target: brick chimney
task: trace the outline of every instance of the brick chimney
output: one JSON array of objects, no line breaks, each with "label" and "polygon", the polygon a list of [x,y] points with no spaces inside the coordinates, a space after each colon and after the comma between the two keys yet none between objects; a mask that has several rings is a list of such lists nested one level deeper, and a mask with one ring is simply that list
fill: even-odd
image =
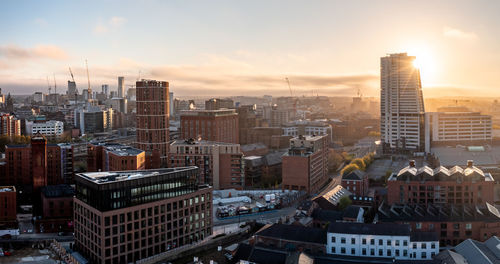
[{"label": "brick chimney", "polygon": [[415,167],[415,160],[409,160],[409,167]]},{"label": "brick chimney", "polygon": [[467,163],[467,167],[470,167],[468,168],[473,167],[473,160],[468,160]]}]

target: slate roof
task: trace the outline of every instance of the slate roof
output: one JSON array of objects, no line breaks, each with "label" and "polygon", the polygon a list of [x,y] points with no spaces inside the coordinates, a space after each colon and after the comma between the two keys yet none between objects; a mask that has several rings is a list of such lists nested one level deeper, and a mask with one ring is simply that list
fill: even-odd
[{"label": "slate roof", "polygon": [[355,170],[346,175],[342,176],[342,180],[355,180],[359,181],[364,179],[366,177],[366,173],[360,170]]},{"label": "slate roof", "polygon": [[351,206],[353,205],[349,206],[344,210],[344,217],[349,218],[357,218],[358,215],[360,210],[361,210],[361,207],[357,206]]},{"label": "slate roof", "polygon": [[422,205],[394,204],[391,206],[383,202],[379,207],[378,212],[379,221],[386,222],[400,221],[413,222],[419,221],[420,222],[433,221],[437,222],[472,221],[478,221],[493,222],[500,221],[500,212],[493,206],[487,203],[485,203],[478,205],[460,205],[446,204],[442,205],[430,204],[426,206]]},{"label": "slate roof", "polygon": [[455,251],[463,256],[470,263],[500,263],[500,241],[496,235],[484,242],[481,242],[469,239],[464,241],[455,247]]},{"label": "slate roof", "polygon": [[363,223],[343,222],[337,222],[329,225],[328,229],[328,233],[349,234],[377,235],[402,236],[408,236],[411,234],[410,229],[410,225],[403,224],[399,225],[395,225],[391,223],[387,223],[367,224]]},{"label": "slate roof", "polygon": [[268,225],[258,231],[255,235],[266,237],[270,237],[275,238],[287,240],[313,243],[322,244],[326,244],[326,231],[320,228],[315,228],[305,227],[292,225],[276,224]]},{"label": "slate roof", "polygon": [[436,232],[426,232],[420,231],[422,232],[412,232],[410,235],[410,239],[412,242],[429,241],[437,241],[439,240],[438,235]]},{"label": "slate roof", "polygon": [[447,250],[443,250],[445,251],[442,251],[433,258],[436,260],[442,261],[441,262],[441,263],[446,264],[468,264],[467,260],[461,255],[453,251]]}]

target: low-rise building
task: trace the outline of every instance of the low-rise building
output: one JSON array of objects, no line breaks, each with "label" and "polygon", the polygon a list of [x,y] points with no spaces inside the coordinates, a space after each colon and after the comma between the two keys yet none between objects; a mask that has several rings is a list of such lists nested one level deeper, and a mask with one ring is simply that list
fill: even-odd
[{"label": "low-rise building", "polygon": [[328,180],[328,141],[327,136],[300,136],[290,140],[290,147],[287,153],[283,156],[282,167],[283,189],[304,191],[308,193],[316,193],[325,185]]},{"label": "low-rise building", "polygon": [[243,158],[239,144],[209,141],[188,139],[189,140],[175,140],[170,145],[169,151],[168,166],[173,168],[177,167],[194,166],[200,167],[199,182],[204,184],[208,184],[214,187],[214,189],[226,189],[231,188],[242,189],[245,183],[244,165]]},{"label": "low-rise building", "polygon": [[76,191],[69,185],[61,184],[63,185],[52,185],[41,187],[41,197],[40,197],[43,210],[41,217],[35,220],[35,226],[36,232],[43,233],[68,232],[73,232],[73,198]]},{"label": "low-rise building", "polygon": [[388,191],[388,204],[398,203],[419,204],[423,205],[428,204],[473,204],[486,202],[494,204],[494,188],[495,182],[490,173],[486,173],[474,165],[472,160],[469,160],[465,168],[455,166],[449,169],[441,166],[435,169],[425,166],[417,169],[413,160],[411,160],[408,166],[393,174],[389,177],[387,185]]},{"label": "low-rise building", "polygon": [[16,226],[17,219],[16,215],[17,209],[16,190],[15,186],[0,186],[0,209],[1,207],[0,214],[0,229],[11,228],[15,228]]},{"label": "low-rise building", "polygon": [[352,193],[358,196],[364,196],[368,194],[369,185],[369,181],[368,177],[365,172],[364,172],[360,170],[355,170],[343,176],[341,182],[342,186]]},{"label": "low-rise building", "polygon": [[134,170],[142,170],[146,168],[146,156],[145,151],[129,146],[116,143],[92,143],[87,146],[87,171],[91,172],[102,171],[111,171]]},{"label": "low-rise building", "polygon": [[431,232],[411,232],[410,226],[404,224],[396,225],[385,223],[371,224],[344,222],[339,222],[329,225],[327,235],[327,244],[326,249],[328,254],[362,257],[369,259],[372,258],[391,258],[399,260],[430,260],[439,253],[439,245],[437,235]]},{"label": "low-rise building", "polygon": [[312,136],[317,135],[322,135],[320,136],[327,135],[329,142],[333,142],[332,127],[327,123],[318,121],[298,120],[283,125],[283,136],[291,136],[296,137],[300,135]]},{"label": "low-rise building", "polygon": [[410,224],[411,228],[416,231],[435,232],[439,237],[440,246],[458,245],[461,241],[468,239],[483,241],[494,235],[500,234],[500,214],[497,208],[492,205],[487,203],[479,204],[461,204],[457,205],[451,204],[444,204],[440,205],[434,204],[423,205],[397,204],[389,205],[384,203],[379,206],[377,217],[379,222],[389,222],[399,224]]},{"label": "low-rise building", "polygon": [[64,123],[60,121],[52,120],[48,120],[50,121],[40,122],[35,122],[31,124],[31,129],[30,134],[35,134],[38,132],[46,136],[60,136],[63,134],[64,130]]}]

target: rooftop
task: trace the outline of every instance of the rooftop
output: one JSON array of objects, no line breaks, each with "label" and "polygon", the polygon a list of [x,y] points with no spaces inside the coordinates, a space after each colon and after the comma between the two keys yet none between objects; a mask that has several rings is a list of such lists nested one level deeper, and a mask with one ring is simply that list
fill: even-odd
[{"label": "rooftop", "polygon": [[342,176],[342,180],[362,180],[366,177],[366,173],[360,170],[355,170],[346,175]]},{"label": "rooftop", "polygon": [[237,115],[236,110],[234,109],[219,109],[217,110],[185,110],[181,111],[181,116],[216,116],[233,115]]},{"label": "rooftop", "polygon": [[489,181],[494,181],[492,176],[488,173],[484,173],[481,169],[473,165],[473,161],[468,159],[467,163],[468,165],[463,168],[459,166],[454,166],[449,169],[445,167],[441,166],[434,169],[427,166],[425,166],[418,168],[415,167],[413,161],[410,161],[410,165],[400,170],[397,174],[393,173],[388,180],[390,181],[401,180],[414,180],[419,181],[428,180],[439,181],[456,180],[459,178],[466,180],[471,179]]},{"label": "rooftop", "polygon": [[190,139],[180,140],[181,139],[175,140],[171,143],[169,144],[172,146],[176,146],[195,145],[201,145],[205,146],[220,145],[224,145],[228,146],[235,145],[239,145],[234,143],[221,142],[202,140],[198,140],[191,138]]},{"label": "rooftop", "polygon": [[453,166],[457,164],[466,164],[467,160],[474,160],[475,166],[497,166],[500,162],[500,146],[493,146],[487,145],[481,146],[482,150],[476,146],[471,148],[464,146],[458,146],[452,147],[431,147],[431,153],[438,157],[441,165],[446,167]]},{"label": "rooftop", "polygon": [[99,144],[99,146],[103,146],[105,147],[107,151],[111,152],[116,155],[121,156],[136,156],[144,152],[145,151],[135,148],[131,147],[131,146],[114,143],[105,143],[103,144]]},{"label": "rooftop", "polygon": [[306,227],[293,225],[275,224],[267,225],[257,232],[255,235],[269,237],[277,238],[285,240],[306,242],[313,243],[322,244],[326,244],[326,231],[320,228],[316,228]]},{"label": "rooftop", "polygon": [[464,257],[470,263],[500,263],[500,240],[497,236],[493,236],[484,242],[475,241],[475,240],[468,239],[464,241],[455,247],[455,251]]},{"label": "rooftop", "polygon": [[0,186],[0,192],[16,192],[16,190],[15,186]]},{"label": "rooftop", "polygon": [[399,225],[395,225],[391,223],[387,223],[367,224],[363,223],[343,222],[336,222],[330,224],[328,228],[328,233],[349,234],[377,235],[400,236],[410,236],[411,232],[410,229],[410,225],[403,224]]},{"label": "rooftop", "polygon": [[[318,203],[320,199],[323,199],[332,205],[335,206],[339,203],[340,199],[345,196],[349,197],[351,194],[348,190],[344,188],[340,185],[336,185],[335,187],[323,194],[315,197],[312,200]],[[327,208],[323,208],[326,206],[319,205],[324,209],[329,209]]]},{"label": "rooftop", "polygon": [[92,172],[78,173],[77,176],[97,184],[103,184],[121,181],[133,180],[134,179],[151,177],[160,175],[161,174],[169,174],[182,171],[186,171],[198,168],[194,166],[189,167],[169,168],[158,169],[144,170],[120,171],[106,172]]},{"label": "rooftop", "polygon": [[45,197],[49,198],[66,197],[70,197],[74,196],[75,192],[75,191],[70,185],[64,184],[60,184],[62,185],[51,185],[42,187],[41,190]]}]

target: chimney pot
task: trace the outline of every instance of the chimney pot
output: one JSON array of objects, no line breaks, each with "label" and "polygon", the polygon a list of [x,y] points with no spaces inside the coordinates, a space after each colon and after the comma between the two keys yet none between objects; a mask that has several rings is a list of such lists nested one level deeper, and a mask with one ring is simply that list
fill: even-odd
[{"label": "chimney pot", "polygon": [[467,167],[473,167],[473,160],[468,160],[467,163]]},{"label": "chimney pot", "polygon": [[410,160],[409,163],[410,168],[411,167],[415,167],[415,160]]}]

